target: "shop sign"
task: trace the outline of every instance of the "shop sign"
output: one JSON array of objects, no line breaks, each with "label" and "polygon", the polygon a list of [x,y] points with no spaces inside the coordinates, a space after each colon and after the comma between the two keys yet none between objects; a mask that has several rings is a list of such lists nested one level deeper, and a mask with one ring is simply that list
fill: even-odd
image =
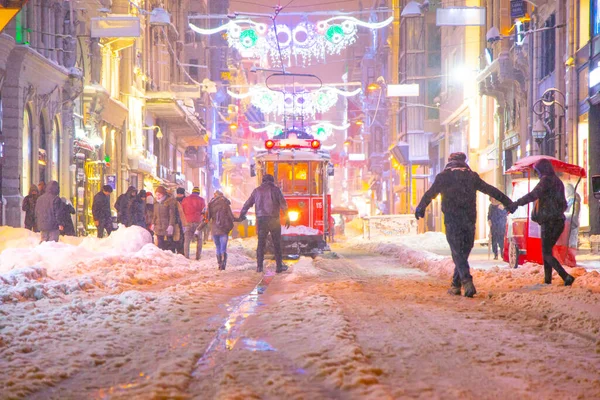
[{"label": "shop sign", "polygon": [[505,150],[513,147],[519,144],[520,140],[520,138],[518,134],[515,134],[507,138],[503,141],[503,149]]},{"label": "shop sign", "polygon": [[595,68],[589,71],[589,88],[592,88],[599,84],[600,84],[600,62]]},{"label": "shop sign", "polygon": [[116,175],[106,175],[106,184],[112,188],[114,190],[116,190]]},{"label": "shop sign", "polygon": [[526,11],[525,9],[525,5],[523,0],[511,0],[510,3],[511,19],[521,18],[525,16]]}]

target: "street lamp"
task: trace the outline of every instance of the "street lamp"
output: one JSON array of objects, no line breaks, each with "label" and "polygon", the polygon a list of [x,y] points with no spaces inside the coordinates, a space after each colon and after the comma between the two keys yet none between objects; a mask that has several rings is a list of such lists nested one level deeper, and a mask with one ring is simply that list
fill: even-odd
[{"label": "street lamp", "polygon": [[[561,146],[562,126],[562,120],[565,114],[565,96],[561,91],[555,88],[548,88],[543,94],[534,104],[531,111],[539,118],[532,130],[532,135],[535,139],[536,131],[541,138],[539,144],[544,140],[546,133],[550,135],[549,140],[556,140],[555,145],[556,157],[562,160],[563,154]],[[544,121],[554,121],[558,122],[549,126],[544,124]],[[557,95],[562,96],[562,103],[557,99]],[[544,131],[544,136],[541,137],[542,130]],[[538,129],[542,126],[544,129]],[[567,144],[565,140],[565,145]]]},{"label": "street lamp", "polygon": [[542,154],[543,153],[542,148],[542,143],[545,138],[547,134],[547,130],[546,127],[540,118],[537,118],[537,119],[534,126],[532,130],[532,135],[534,139],[538,145],[540,150],[540,154]]}]

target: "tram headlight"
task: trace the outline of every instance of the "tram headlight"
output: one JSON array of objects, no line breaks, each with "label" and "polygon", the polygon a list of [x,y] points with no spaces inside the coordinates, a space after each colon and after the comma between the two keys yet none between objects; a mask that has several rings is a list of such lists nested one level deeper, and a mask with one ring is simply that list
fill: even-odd
[{"label": "tram headlight", "polygon": [[298,221],[300,214],[298,211],[288,211],[288,217],[291,222],[295,222]]}]

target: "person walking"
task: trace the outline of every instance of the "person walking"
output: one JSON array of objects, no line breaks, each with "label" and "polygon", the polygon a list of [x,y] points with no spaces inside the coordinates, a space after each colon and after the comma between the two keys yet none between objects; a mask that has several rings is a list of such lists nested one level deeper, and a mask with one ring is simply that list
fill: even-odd
[{"label": "person walking", "polygon": [[544,284],[551,284],[552,277],[553,268],[563,280],[565,286],[571,286],[576,279],[566,272],[559,262],[552,254],[552,250],[564,230],[565,224],[565,212],[567,208],[567,201],[565,197],[565,189],[562,182],[555,172],[550,161],[546,159],[541,159],[533,166],[540,180],[533,190],[508,206],[507,210],[512,213],[519,207],[531,202],[536,202],[530,219],[539,224],[541,228],[542,251],[544,266]]},{"label": "person walking", "polygon": [[94,219],[94,223],[97,228],[97,238],[104,238],[104,233],[105,229],[108,237],[113,230],[113,223],[110,205],[110,196],[113,190],[110,185],[104,185],[101,191],[94,196],[92,207],[92,214]]},{"label": "person walking", "polygon": [[442,209],[446,231],[446,237],[449,244],[455,267],[449,294],[461,295],[461,287],[464,287],[464,296],[472,297],[477,293],[473,282],[468,261],[469,256],[474,244],[476,216],[476,192],[480,191],[498,200],[507,207],[512,201],[499,190],[483,181],[476,172],[472,171],[466,161],[466,155],[461,152],[451,153],[443,171],[436,176],[433,184],[425,193],[416,209],[415,214],[416,219],[424,218],[426,209],[432,200],[440,194],[442,195]]},{"label": "person walking", "polygon": [[62,212],[61,210],[59,225],[61,225],[65,228],[60,232],[61,235],[70,236],[76,236],[75,228],[73,222],[71,215],[75,214],[75,210],[72,204],[63,196],[61,199]]},{"label": "person walking", "polygon": [[166,188],[163,186],[158,186],[155,192],[156,203],[154,205],[152,225],[153,225],[153,230],[157,236],[157,244],[160,249],[174,251],[173,244],[173,237],[175,230],[177,206],[176,200],[168,194]]},{"label": "person walking", "polygon": [[114,207],[117,212],[117,222],[122,224],[127,227],[131,225],[130,221],[129,210],[128,206],[131,198],[137,196],[137,189],[133,186],[129,186],[126,192],[120,195],[115,203]]},{"label": "person walking", "polygon": [[[200,195],[200,190],[198,187],[194,187],[191,195],[186,197],[182,200],[181,204],[187,223],[184,227],[184,254],[186,258],[190,258],[190,245],[195,235],[196,230],[203,221],[206,204],[204,199]],[[202,238],[200,233],[198,240],[197,252],[202,252]]]},{"label": "person walking", "polygon": [[286,229],[290,227],[290,222],[287,212],[287,203],[280,189],[275,185],[275,181],[273,175],[267,174],[262,177],[262,184],[258,187],[254,189],[251,195],[242,207],[238,220],[244,220],[247,212],[254,205],[257,223],[258,244],[257,245],[257,272],[263,272],[263,264],[267,237],[270,233],[273,243],[276,262],[276,272],[280,273],[288,269],[282,262],[281,235],[280,211],[284,212]]},{"label": "person walking", "polygon": [[62,215],[63,209],[61,199],[58,197],[59,193],[59,185],[57,181],[51,181],[46,188],[46,192],[37,199],[35,210],[35,216],[38,228],[41,233],[41,241],[53,241],[58,242],[60,233],[65,227],[59,223],[64,220]]},{"label": "person walking", "polygon": [[229,234],[233,228],[235,219],[231,209],[231,202],[225,198],[222,192],[218,190],[215,190],[213,199],[208,203],[207,219],[212,222],[212,234],[216,249],[216,254],[218,262],[219,270],[225,270],[227,262],[227,247]]},{"label": "person walking", "polygon": [[488,224],[490,228],[491,236],[492,250],[494,254],[494,260],[498,260],[498,250],[499,250],[501,257],[504,251],[504,242],[506,234],[507,213],[502,204],[492,197],[489,198],[491,203],[488,209]]},{"label": "person walking", "polygon": [[176,217],[176,222],[174,238],[174,242],[175,250],[177,254],[184,254],[184,227],[187,223],[184,212],[182,206],[182,201],[186,198],[185,193],[185,189],[180,187],[176,189],[177,210]]},{"label": "person walking", "polygon": [[35,208],[37,200],[39,197],[39,188],[35,185],[31,185],[28,195],[24,199],[22,205],[22,209],[25,213],[25,218],[24,223],[25,229],[31,230],[35,232],[38,231],[36,222],[35,217]]}]

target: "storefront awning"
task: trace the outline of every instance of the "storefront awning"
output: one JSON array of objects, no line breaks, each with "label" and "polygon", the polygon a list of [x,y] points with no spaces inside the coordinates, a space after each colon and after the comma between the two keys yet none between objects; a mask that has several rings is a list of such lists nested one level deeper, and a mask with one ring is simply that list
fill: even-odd
[{"label": "storefront awning", "polygon": [[197,145],[203,146],[207,144],[205,139],[197,139],[202,138],[206,135],[206,130],[194,113],[193,107],[186,106],[182,100],[177,100],[171,97],[167,97],[169,94],[155,93],[150,95],[146,102],[146,109],[155,116],[156,119],[165,123],[165,128],[176,137],[184,142],[188,147],[194,144],[188,144],[188,139],[201,143]]}]

